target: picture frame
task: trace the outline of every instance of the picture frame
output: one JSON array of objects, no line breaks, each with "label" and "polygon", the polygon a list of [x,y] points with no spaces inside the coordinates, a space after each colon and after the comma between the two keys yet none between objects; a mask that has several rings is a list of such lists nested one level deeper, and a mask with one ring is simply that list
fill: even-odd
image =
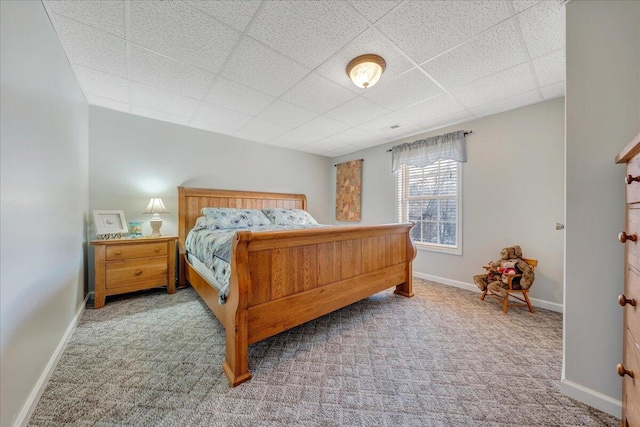
[{"label": "picture frame", "polygon": [[102,238],[122,237],[120,236],[129,232],[123,210],[93,210],[94,223],[96,234]]}]

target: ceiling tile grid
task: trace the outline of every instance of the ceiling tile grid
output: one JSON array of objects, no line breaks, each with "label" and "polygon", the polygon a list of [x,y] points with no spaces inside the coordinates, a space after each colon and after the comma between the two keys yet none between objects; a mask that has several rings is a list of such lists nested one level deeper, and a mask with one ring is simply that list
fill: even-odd
[{"label": "ceiling tile grid", "polygon": [[183,2],[130,1],[130,25],[131,41],[142,46],[176,59],[199,67],[212,72],[218,72],[240,37],[240,33],[221,23],[199,10]]},{"label": "ceiling tile grid", "polygon": [[234,131],[240,128],[252,119],[252,116],[205,103],[201,103],[193,119],[199,121],[220,127],[228,128]]},{"label": "ceiling tile grid", "polygon": [[212,83],[215,75],[194,66],[181,62],[176,61],[133,44],[130,48],[130,80],[142,83],[196,99],[202,99],[204,95]]},{"label": "ceiling tile grid", "polygon": [[129,83],[128,79],[99,71],[80,66],[76,66],[74,70],[78,79],[83,82],[83,87],[86,92],[92,95],[122,102],[129,103]]},{"label": "ceiling tile grid", "polygon": [[102,97],[95,95],[87,94],[87,101],[92,105],[100,106],[109,109],[129,113],[130,111],[130,105],[128,102],[124,102]]},{"label": "ceiling tile grid", "polygon": [[205,100],[205,102],[249,115],[253,115],[257,114],[277,99],[273,96],[265,94],[259,91],[242,85],[233,81],[219,77],[214,82]]},{"label": "ceiling tile grid", "polygon": [[81,2],[74,0],[67,0],[63,1],[52,1],[47,3],[54,13],[67,17],[92,27],[106,32],[123,39],[125,38],[125,29],[124,25],[125,19],[124,1],[85,1]]},{"label": "ceiling tile grid", "polygon": [[468,108],[478,106],[512,96],[522,92],[531,90],[537,88],[528,64],[524,63],[465,85],[453,89],[451,93]]},{"label": "ceiling tile grid", "polygon": [[517,20],[520,27],[531,58],[536,58],[545,54],[564,48],[565,32],[565,7],[558,1],[541,1],[537,4],[517,15]]},{"label": "ceiling tile grid", "polygon": [[69,18],[54,14],[53,17],[59,36],[72,65],[81,66],[115,75],[121,77],[127,77],[127,64],[126,45],[124,40]]},{"label": "ceiling tile grid", "polygon": [[351,125],[356,126],[372,119],[378,118],[389,113],[389,110],[363,97],[358,97],[326,113],[326,116]]},{"label": "ceiling tile grid", "polygon": [[214,1],[206,0],[191,0],[186,2],[196,8],[239,31],[243,32],[260,5],[261,0],[245,0],[241,1],[235,0],[218,0]]},{"label": "ceiling tile grid", "polygon": [[259,42],[247,37],[243,39],[232,55],[222,74],[226,78],[276,97],[280,96],[308,74],[311,70],[276,52]]},{"label": "ceiling tile grid", "polygon": [[317,114],[281,100],[277,100],[259,114],[257,116],[258,118],[280,124],[281,125],[293,128],[297,127],[309,121],[317,116]]},{"label": "ceiling tile grid", "polygon": [[[332,157],[468,120],[565,95],[564,6],[559,0],[446,1],[356,0],[276,1],[192,0],[180,1],[130,0],[86,1],[42,0],[80,83],[90,104],[213,132]],[[346,74],[346,66],[355,56],[375,52],[386,60],[386,69],[378,85],[365,90],[353,85]]]},{"label": "ceiling tile grid", "polygon": [[285,94],[282,97],[283,100],[315,112],[321,114],[340,105],[354,98],[356,94],[333,82],[328,80],[316,73],[311,73]]},{"label": "ceiling tile grid", "polygon": [[368,27],[368,23],[345,2],[341,1],[267,1],[248,32],[251,37],[262,42],[283,54],[310,68],[314,68],[326,60]]},{"label": "ceiling tile grid", "polygon": [[564,49],[560,49],[556,51],[537,58],[532,61],[535,72],[540,86],[547,86],[551,84],[560,82],[565,80],[565,56]]},{"label": "ceiling tile grid", "polygon": [[348,0],[354,8],[366,18],[369,22],[374,23],[384,16],[399,4],[400,4],[402,0]]},{"label": "ceiling tile grid", "polygon": [[511,67],[527,60],[519,41],[512,21],[506,21],[490,29],[461,45],[421,65],[434,79],[447,88],[451,88],[471,82]]},{"label": "ceiling tile grid", "polygon": [[364,97],[392,111],[408,106],[442,93],[442,89],[437,85],[419,69],[415,68],[395,78],[384,85],[378,85],[366,90]]},{"label": "ceiling tile grid", "polygon": [[135,82],[130,82],[131,105],[148,108],[174,115],[189,118],[194,114],[199,105],[199,101],[194,99]]},{"label": "ceiling tile grid", "polygon": [[472,2],[458,1],[405,1],[375,24],[385,34],[410,56],[415,61],[420,63],[425,61],[501,22],[509,17],[505,4],[500,1],[476,1]]}]

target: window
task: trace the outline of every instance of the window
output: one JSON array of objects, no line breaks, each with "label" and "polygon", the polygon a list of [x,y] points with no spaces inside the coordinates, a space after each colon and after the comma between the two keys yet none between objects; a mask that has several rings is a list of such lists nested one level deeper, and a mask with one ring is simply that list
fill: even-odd
[{"label": "window", "polygon": [[421,248],[442,252],[461,254],[461,163],[451,160],[440,160],[433,164],[425,167],[415,167],[403,164],[398,172],[398,214],[399,222],[416,222],[416,226],[412,230],[412,236],[416,244]]}]

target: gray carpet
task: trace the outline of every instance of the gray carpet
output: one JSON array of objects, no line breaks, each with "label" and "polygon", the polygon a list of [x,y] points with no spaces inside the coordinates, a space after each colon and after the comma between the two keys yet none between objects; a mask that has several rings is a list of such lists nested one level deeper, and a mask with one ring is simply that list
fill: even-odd
[{"label": "gray carpet", "polygon": [[619,420],[560,394],[562,315],[542,309],[532,316],[525,308],[514,308],[505,316],[496,301],[479,301],[478,294],[418,279],[414,283],[415,297],[410,300],[387,291],[249,347],[252,381],[230,389],[221,370],[224,354],[224,330],[191,288],[169,295],[159,289],[109,300],[102,310],[86,310],[31,419],[31,426],[80,425],[110,426],[438,426],[618,426]]}]

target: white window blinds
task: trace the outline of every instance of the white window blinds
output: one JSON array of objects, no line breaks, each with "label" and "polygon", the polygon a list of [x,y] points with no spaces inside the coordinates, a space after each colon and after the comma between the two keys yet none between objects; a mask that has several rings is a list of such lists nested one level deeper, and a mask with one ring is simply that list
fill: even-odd
[{"label": "white window blinds", "polygon": [[460,192],[461,165],[456,161],[447,159],[438,161],[428,166],[420,167],[401,165],[398,175],[398,217],[400,222],[415,222],[416,226],[412,230],[413,239],[417,243],[449,250],[460,250]]}]

